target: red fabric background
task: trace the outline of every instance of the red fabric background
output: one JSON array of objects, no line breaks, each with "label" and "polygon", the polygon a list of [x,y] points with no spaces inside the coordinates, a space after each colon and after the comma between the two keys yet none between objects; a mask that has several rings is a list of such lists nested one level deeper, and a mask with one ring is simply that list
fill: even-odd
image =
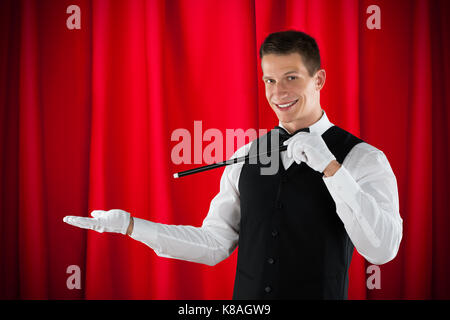
[{"label": "red fabric background", "polygon": [[[218,191],[222,169],[174,180],[172,174],[197,165],[174,165],[169,154],[176,143],[169,139],[176,128],[187,128],[192,134],[194,120],[201,120],[203,129],[271,128],[278,123],[265,99],[258,49],[264,38],[271,32],[294,28],[305,31],[317,39],[328,79],[322,93],[322,105],[332,122],[352,132],[385,152],[398,179],[401,215],[404,221],[403,239],[397,258],[381,267],[381,289],[366,289],[366,263],[356,252],[351,266],[349,298],[354,299],[450,299],[450,231],[448,190],[449,136],[450,48],[449,1],[406,0],[340,1],[328,0],[306,1],[251,0],[90,1],[8,1],[0,2],[0,298],[7,299],[231,299],[237,253],[214,267],[157,257],[152,250],[128,237],[84,231],[62,223],[64,215],[87,215],[93,209],[124,209],[138,217],[162,223],[200,225],[208,210],[210,200]],[[81,289],[69,290],[66,285],[68,265],[79,265],[83,279]],[[381,10],[381,30],[369,30],[366,26],[367,6],[377,4]],[[81,30],[68,30],[66,8],[73,3],[81,8]]]}]

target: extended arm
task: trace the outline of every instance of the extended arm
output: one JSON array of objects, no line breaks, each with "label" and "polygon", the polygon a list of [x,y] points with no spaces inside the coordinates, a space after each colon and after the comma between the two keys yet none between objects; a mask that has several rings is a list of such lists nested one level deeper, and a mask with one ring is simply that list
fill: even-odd
[{"label": "extended arm", "polygon": [[[239,234],[240,212],[240,203],[237,184],[242,164],[235,165],[226,167],[220,181],[220,191],[211,202],[208,214],[200,227],[185,225],[170,225],[157,223],[135,217],[131,217],[129,213],[118,209],[107,211],[95,210],[92,218],[70,216],[64,217],[64,222],[83,228],[95,230],[99,232],[117,232],[130,235],[134,239],[143,243],[153,249],[158,256],[184,260],[211,265],[215,265],[229,256],[237,246]],[[241,156],[246,149],[242,148],[236,152],[235,156]]]}]

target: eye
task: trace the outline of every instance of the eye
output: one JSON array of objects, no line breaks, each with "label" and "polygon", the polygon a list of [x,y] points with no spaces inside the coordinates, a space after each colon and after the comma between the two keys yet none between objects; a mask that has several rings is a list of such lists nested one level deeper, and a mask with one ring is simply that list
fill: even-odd
[{"label": "eye", "polygon": [[298,78],[295,76],[288,76],[288,80],[294,80]]},{"label": "eye", "polygon": [[265,83],[270,84],[274,83],[274,80],[272,79],[267,79],[266,78]]}]

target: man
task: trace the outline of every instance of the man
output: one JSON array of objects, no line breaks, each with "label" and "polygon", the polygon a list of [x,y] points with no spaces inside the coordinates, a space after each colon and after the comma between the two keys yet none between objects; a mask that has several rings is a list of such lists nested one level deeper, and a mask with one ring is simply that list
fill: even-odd
[{"label": "man", "polygon": [[67,223],[101,232],[120,232],[148,245],[160,256],[213,265],[225,259],[239,246],[234,293],[233,299],[347,299],[348,271],[354,247],[371,263],[384,264],[396,256],[402,236],[402,220],[400,216],[396,179],[384,154],[379,150],[331,123],[320,105],[320,91],[325,84],[326,74],[321,67],[319,50],[315,39],[299,31],[286,31],[270,34],[259,49],[267,100],[279,119],[279,126],[237,151],[234,156],[239,157],[255,151],[259,144],[271,141],[272,135],[280,136],[281,142],[287,145],[287,150],[280,153],[281,165],[275,174],[261,174],[262,164],[239,163],[226,167],[220,181],[220,191],[212,200],[209,211],[201,227],[165,225],[131,217],[123,210],[93,211],[92,218],[67,216],[63,219]]}]

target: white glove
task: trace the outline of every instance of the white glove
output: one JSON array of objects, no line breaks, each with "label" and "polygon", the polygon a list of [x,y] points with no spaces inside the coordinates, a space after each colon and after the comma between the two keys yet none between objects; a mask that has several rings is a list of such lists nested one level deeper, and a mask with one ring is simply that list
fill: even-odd
[{"label": "white glove", "polygon": [[296,163],[305,162],[308,166],[317,171],[322,173],[332,160],[337,160],[330,151],[321,136],[316,133],[300,132],[284,142],[284,145],[288,145],[287,152],[287,156],[293,158]]},{"label": "white glove", "polygon": [[63,221],[71,225],[79,227],[85,229],[89,229],[94,230],[98,232],[112,232],[126,234],[130,221],[130,213],[119,209],[115,209],[107,211],[99,210],[95,210],[91,212],[93,218],[73,216],[64,216]]}]

